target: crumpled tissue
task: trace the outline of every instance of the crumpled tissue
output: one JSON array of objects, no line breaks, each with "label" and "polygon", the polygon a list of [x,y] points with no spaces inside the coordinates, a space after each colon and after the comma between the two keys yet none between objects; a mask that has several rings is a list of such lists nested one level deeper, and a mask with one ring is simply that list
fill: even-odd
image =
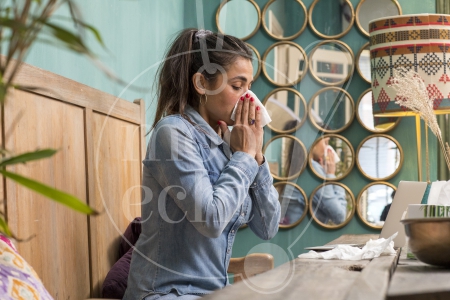
[{"label": "crumpled tissue", "polygon": [[[272,121],[272,120],[265,107],[254,93],[250,90],[247,91],[247,92],[242,95],[243,96],[245,96],[247,94],[254,98],[255,104],[256,105],[260,107],[261,115],[261,127],[263,127]],[[239,100],[238,100],[232,112],[231,116],[231,120],[235,121],[235,115],[238,103],[239,103]]]},{"label": "crumpled tissue", "polygon": [[399,233],[396,233],[387,239],[382,238],[375,240],[369,240],[362,249],[360,248],[342,244],[343,245],[337,245],[334,249],[327,251],[319,253],[312,250],[307,253],[301,254],[297,257],[308,259],[328,259],[351,260],[359,260],[370,259],[382,256],[395,255],[394,244],[393,240],[397,235]]}]

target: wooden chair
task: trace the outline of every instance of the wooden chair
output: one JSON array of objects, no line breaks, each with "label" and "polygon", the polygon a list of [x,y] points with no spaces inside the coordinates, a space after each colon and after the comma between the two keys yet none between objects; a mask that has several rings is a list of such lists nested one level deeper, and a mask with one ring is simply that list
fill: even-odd
[{"label": "wooden chair", "polygon": [[255,275],[265,272],[274,268],[274,259],[271,254],[261,253],[255,253],[239,258],[231,258],[228,269],[228,273],[232,273],[234,276],[234,283],[241,281]]}]

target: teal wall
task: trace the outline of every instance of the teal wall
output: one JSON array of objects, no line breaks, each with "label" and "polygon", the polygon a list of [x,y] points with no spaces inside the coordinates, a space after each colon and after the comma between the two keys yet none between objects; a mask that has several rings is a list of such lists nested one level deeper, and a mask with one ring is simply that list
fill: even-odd
[{"label": "teal wall", "polygon": [[[132,82],[135,86],[144,87],[145,91],[140,91],[125,89],[126,85],[119,84],[111,80],[88,59],[84,57],[64,50],[41,44],[37,44],[33,46],[26,60],[27,63],[37,66],[130,101],[139,98],[144,98],[147,108],[146,112],[147,124],[151,124],[155,110],[151,103],[155,93],[151,90],[155,74],[169,42],[179,30],[183,29],[183,0],[162,0],[154,1],[138,0],[76,0],[85,21],[98,29],[104,40],[107,50],[105,50],[95,42],[93,38],[89,38],[89,42],[102,63],[128,84]],[[67,15],[67,11],[59,10],[57,15]]]},{"label": "teal wall", "polygon": [[[127,82],[136,79],[135,85],[151,88],[157,67],[169,42],[177,31],[187,27],[197,27],[203,24],[206,29],[216,30],[215,17],[220,0],[160,0],[156,1],[86,0],[79,0],[85,19],[99,29],[102,34],[109,51],[104,51],[98,46],[94,47],[102,62]],[[275,256],[277,265],[302,253],[304,247],[324,244],[344,234],[379,233],[379,230],[370,229],[355,216],[345,227],[337,230],[327,230],[317,225],[308,215],[296,228],[281,231],[270,241],[262,241],[254,235],[249,228],[241,229],[237,235],[233,250],[233,257],[246,255],[251,252],[269,252]],[[27,59],[28,63],[65,76],[93,87],[131,101],[136,98],[144,98],[147,106],[147,123],[152,123],[156,103],[150,103],[154,96],[154,90],[144,93],[128,90],[122,93],[123,86],[111,81],[86,59],[80,56],[41,45],[35,45]],[[415,141],[415,124],[413,118],[404,118],[396,128],[389,133],[399,141],[403,148],[405,159],[402,169],[390,182],[397,186],[400,180],[417,180],[417,170]],[[412,13],[435,12],[435,0],[399,0],[405,14]],[[355,119],[350,127],[340,134],[349,139],[355,150],[363,139],[370,134]],[[362,188],[370,182],[355,168],[342,182],[350,188],[356,197]],[[350,32],[340,39],[350,46],[355,54],[369,40],[360,33],[354,25]],[[308,167],[296,181],[309,197],[314,188],[321,184]],[[267,48],[276,41],[266,34],[262,28],[247,42],[255,46],[262,56]],[[362,92],[371,86],[355,74],[345,87],[356,102]],[[296,87],[308,102],[315,92],[321,88],[308,74]],[[308,150],[318,134],[308,120],[295,134],[302,140]],[[319,38],[307,27],[305,31],[293,41],[300,44],[308,54]],[[275,87],[262,74],[253,85],[252,90],[262,99]],[[431,140],[431,163],[436,161],[436,142]],[[276,135],[266,128],[265,141]],[[256,0],[261,10],[268,0]],[[309,7],[313,0],[303,0],[304,4]],[[433,170],[432,180],[436,179],[435,170]],[[351,0],[356,9],[357,0]],[[196,3],[202,4],[197,8]],[[200,15],[196,16],[199,9]]]},{"label": "teal wall", "polygon": [[[241,229],[237,235],[233,250],[233,257],[243,256],[255,252],[265,252],[272,253],[275,257],[275,264],[278,265],[289,259],[295,258],[298,254],[305,252],[304,247],[324,244],[344,234],[350,234],[379,233],[380,231],[367,227],[356,214],[350,222],[342,229],[331,230],[320,227],[313,221],[309,215],[296,227],[288,230],[281,230],[271,241],[264,241],[256,237],[249,228]],[[415,131],[415,122],[413,118],[404,118],[395,129],[388,133],[402,144],[405,157],[404,164],[401,170],[390,182],[397,186],[400,180],[417,181],[417,159]],[[435,13],[435,0],[400,0],[404,14],[417,13]],[[349,140],[356,151],[359,144],[365,137],[371,134],[361,126],[355,118],[351,126],[341,133],[345,137]],[[356,198],[363,187],[371,182],[362,175],[355,167],[348,177],[340,181],[350,188]],[[355,71],[354,75],[344,87],[351,95],[356,103],[362,92],[371,87]],[[262,57],[267,48],[277,41],[270,37],[261,27],[253,37],[246,41],[256,47]],[[368,38],[362,35],[357,29],[355,24],[349,33],[340,39],[349,45],[355,55],[364,44],[368,42]],[[215,14],[220,1],[202,1],[204,25],[207,29],[216,30],[215,21]],[[318,186],[321,182],[308,167],[300,176],[296,182],[306,193],[309,197],[314,188]],[[295,134],[304,143],[308,150],[319,133],[308,120]],[[309,74],[294,88],[300,91],[308,102],[312,95],[323,86],[315,82]],[[308,54],[320,39],[312,32],[308,26],[304,32],[293,41],[301,45]],[[252,90],[262,99],[275,88],[262,74],[253,85]],[[185,26],[196,26],[195,0],[189,0],[185,10]],[[434,139],[430,140],[431,162],[436,161],[436,144]],[[265,135],[266,142],[276,134],[266,128]],[[261,10],[261,12],[268,0],[256,0]],[[311,5],[312,0],[303,0],[307,8]],[[436,180],[436,170],[432,169],[432,180]],[[358,0],[351,0],[355,10]]]}]

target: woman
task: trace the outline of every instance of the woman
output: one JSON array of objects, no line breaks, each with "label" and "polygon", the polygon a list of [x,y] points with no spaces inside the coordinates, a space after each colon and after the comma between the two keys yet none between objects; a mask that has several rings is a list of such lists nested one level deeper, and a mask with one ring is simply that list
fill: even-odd
[{"label": "woman", "polygon": [[[315,217],[321,222],[325,224],[333,224],[337,225],[341,224],[345,221],[347,213],[347,202],[345,196],[345,191],[341,186],[330,184],[332,185],[325,185],[315,193],[312,204]],[[324,138],[320,138],[312,150],[312,158],[311,165],[318,174],[324,178],[331,179],[335,178],[336,166],[333,150],[329,148],[329,137]]]},{"label": "woman", "polygon": [[[188,29],[181,32],[170,47],[165,60],[159,71],[158,102],[153,131],[144,163],[143,176],[142,231],[133,254],[125,299],[170,299],[174,298],[193,299],[224,287],[227,283],[227,269],[235,236],[240,226],[246,222],[256,235],[265,240],[270,239],[277,233],[280,214],[278,198],[268,166],[262,154],[263,130],[260,125],[261,111],[246,93],[250,88],[253,80],[252,53],[242,41],[231,36],[222,36],[203,30]],[[237,102],[236,117],[233,122],[230,117]],[[234,126],[230,134],[227,126]],[[224,142],[225,136],[229,143]]]}]

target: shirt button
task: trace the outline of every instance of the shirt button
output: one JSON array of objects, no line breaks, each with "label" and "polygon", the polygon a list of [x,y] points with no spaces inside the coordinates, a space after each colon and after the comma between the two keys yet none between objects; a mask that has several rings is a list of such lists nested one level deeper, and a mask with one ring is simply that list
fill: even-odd
[{"label": "shirt button", "polygon": [[234,230],[232,230],[231,233],[234,233]]},{"label": "shirt button", "polygon": [[243,213],[241,213],[241,216],[245,216],[245,214]]},{"label": "shirt button", "polygon": [[230,253],[230,251],[231,250],[227,249],[227,253]]}]

